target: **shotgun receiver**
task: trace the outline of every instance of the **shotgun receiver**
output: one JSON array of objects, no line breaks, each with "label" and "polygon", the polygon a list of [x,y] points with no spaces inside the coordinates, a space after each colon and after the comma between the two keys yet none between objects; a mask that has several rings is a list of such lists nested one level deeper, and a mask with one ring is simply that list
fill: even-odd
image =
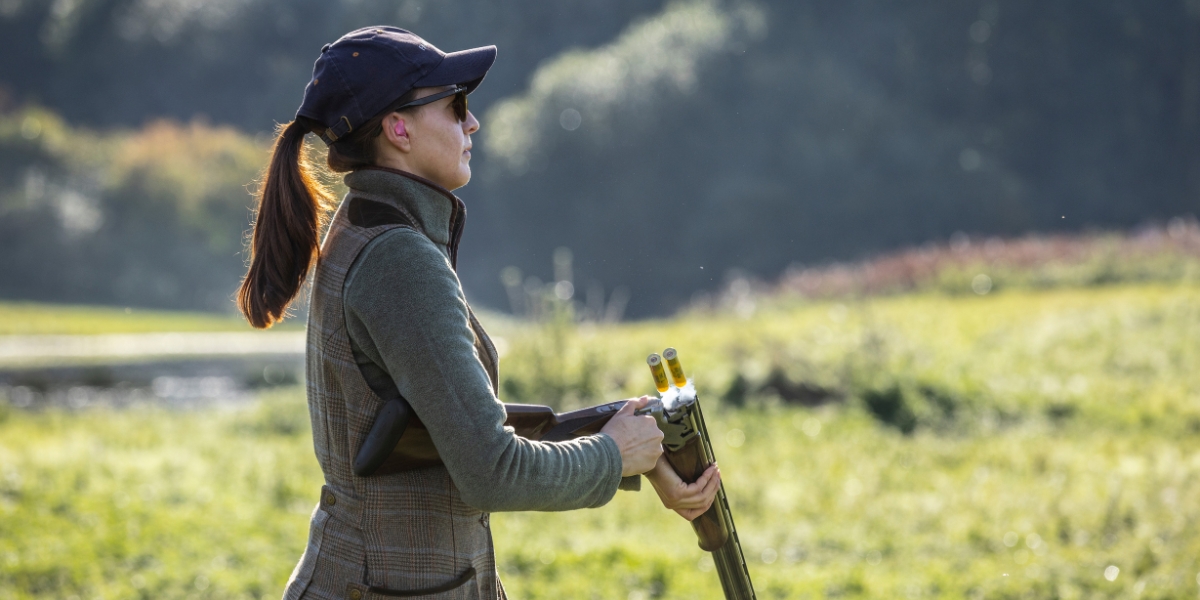
[{"label": "shotgun receiver", "polygon": [[[661,396],[636,413],[653,416],[663,434],[664,455],[683,481],[693,483],[716,460],[695,389],[684,374],[675,349],[667,348],[661,357],[654,353],[647,359]],[[355,458],[353,470],[359,476],[379,475],[438,465],[442,463],[426,429],[403,398],[396,398],[385,403]],[[702,550],[712,553],[726,600],[756,600],[755,595],[722,482],[711,508],[691,522]],[[560,441],[597,433],[627,402],[623,400],[558,414],[545,405],[505,404],[507,426],[513,427],[517,435],[536,441]],[[640,475],[622,480],[621,489],[639,489]],[[670,382],[663,364],[664,357],[670,372]]]}]

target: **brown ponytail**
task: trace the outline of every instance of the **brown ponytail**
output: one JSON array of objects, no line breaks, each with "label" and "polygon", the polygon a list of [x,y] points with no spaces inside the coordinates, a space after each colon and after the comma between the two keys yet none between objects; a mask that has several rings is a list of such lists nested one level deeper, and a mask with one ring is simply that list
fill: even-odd
[{"label": "brown ponytail", "polygon": [[[320,185],[304,152],[304,137],[309,131],[320,134],[326,130],[318,121],[298,116],[295,121],[281,128],[276,138],[271,160],[261,189],[251,244],[251,263],[237,295],[238,307],[253,327],[268,328],[285,317],[288,305],[297,295],[318,252],[319,235],[333,201],[329,193]],[[403,95],[382,111],[334,143],[328,150],[327,163],[331,171],[342,173],[371,166],[376,163],[376,140],[382,132],[382,120],[416,97],[419,90],[413,89]]]},{"label": "brown ponytail", "polygon": [[297,295],[318,252],[319,235],[332,202],[328,193],[318,182],[304,153],[304,138],[310,127],[298,120],[280,128],[261,190],[251,243],[251,258],[248,271],[238,291],[237,302],[240,310],[253,327],[267,328],[285,318],[288,305]]}]

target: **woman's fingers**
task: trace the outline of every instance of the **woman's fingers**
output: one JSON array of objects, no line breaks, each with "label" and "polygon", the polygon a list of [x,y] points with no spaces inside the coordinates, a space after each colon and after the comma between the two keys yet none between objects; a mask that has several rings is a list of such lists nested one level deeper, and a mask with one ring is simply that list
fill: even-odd
[{"label": "woman's fingers", "polygon": [[665,491],[664,498],[664,504],[673,509],[686,509],[707,508],[715,497],[720,485],[719,469],[714,465],[708,468],[697,481],[691,484],[685,484],[681,481],[674,489]]},{"label": "woman's fingers", "polygon": [[707,486],[713,481],[716,471],[716,467],[709,467],[701,476],[697,481],[691,484],[685,484],[681,481],[673,496],[675,503],[675,508],[694,508],[700,506],[704,501],[704,492]]},{"label": "woman's fingers", "polygon": [[676,512],[689,521],[693,520],[708,511],[714,501],[720,485],[719,471],[717,471],[709,480],[705,486],[700,500],[696,502],[694,506],[690,506],[686,508],[677,508]]},{"label": "woman's fingers", "polygon": [[644,396],[640,398],[631,398],[626,400],[624,405],[619,410],[616,414],[619,415],[627,415],[645,406],[645,405],[649,400],[649,396]]},{"label": "woman's fingers", "polygon": [[695,482],[688,484],[681,480],[671,467],[664,457],[660,457],[659,462],[654,470],[647,474],[665,507],[671,509],[688,521],[692,521],[710,508],[720,488],[720,470],[715,462],[707,468]]},{"label": "woman's fingers", "polygon": [[705,511],[712,503],[715,499],[720,489],[720,474],[719,469],[704,490],[705,505],[703,507]]},{"label": "woman's fingers", "polygon": [[711,502],[712,498],[715,498],[716,494],[719,489],[721,480],[719,469],[714,462],[712,471],[713,471],[712,475],[706,483],[702,493]]},{"label": "woman's fingers", "polygon": [[715,493],[716,486],[719,486],[719,468],[715,463],[709,466],[702,475],[694,483],[685,485],[683,496],[689,499],[696,499],[711,495],[710,490]]},{"label": "woman's fingers", "polygon": [[717,465],[714,461],[694,483],[689,485],[689,490],[698,493],[702,493],[711,484],[714,479],[719,481],[719,470]]},{"label": "woman's fingers", "polygon": [[609,421],[601,430],[615,441],[621,454],[622,462],[622,476],[645,473],[655,467],[657,461],[662,452],[661,442],[664,436],[652,416],[637,416],[632,413],[650,400],[647,396],[634,400],[629,400]]}]

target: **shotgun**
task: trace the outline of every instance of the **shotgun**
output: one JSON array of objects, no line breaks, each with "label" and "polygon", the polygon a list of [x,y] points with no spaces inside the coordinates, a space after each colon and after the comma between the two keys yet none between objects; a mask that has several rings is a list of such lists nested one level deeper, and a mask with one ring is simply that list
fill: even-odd
[{"label": "shotgun", "polygon": [[[661,396],[636,412],[640,415],[652,415],[663,434],[664,455],[683,481],[693,484],[715,459],[695,387],[687,380],[675,349],[667,348],[662,355],[652,354],[647,360]],[[355,458],[353,470],[359,476],[381,475],[439,465],[441,461],[427,430],[403,398],[398,397],[385,403]],[[712,553],[726,600],[756,600],[755,595],[722,482],[712,506],[691,522],[702,550]],[[506,426],[513,427],[516,434],[531,440],[553,442],[596,433],[628,402],[623,400],[557,414],[548,406],[505,403]],[[634,490],[640,488],[640,475],[622,480],[621,489]],[[671,381],[662,365],[664,357],[669,368]]]},{"label": "shotgun", "polygon": [[[716,459],[694,385],[687,380],[674,348],[666,348],[661,358],[656,354],[650,355],[647,360],[661,396],[636,413],[653,415],[664,435],[664,455],[683,481],[693,483]],[[756,600],[753,587],[722,482],[712,506],[691,522],[698,539],[700,548],[711,553],[727,600]],[[669,369],[672,385],[667,384],[662,362],[665,357]]]}]

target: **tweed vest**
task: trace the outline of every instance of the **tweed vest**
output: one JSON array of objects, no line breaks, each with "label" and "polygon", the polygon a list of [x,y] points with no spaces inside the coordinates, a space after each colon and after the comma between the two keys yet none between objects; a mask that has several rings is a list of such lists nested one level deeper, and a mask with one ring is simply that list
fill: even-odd
[{"label": "tweed vest", "polygon": [[[447,599],[493,599],[506,597],[497,574],[488,515],[465,504],[444,466],[363,478],[352,473],[352,461],[384,401],[368,386],[355,360],[344,317],[343,292],[347,273],[366,245],[377,236],[400,226],[421,231],[419,223],[397,199],[351,191],[333,217],[313,275],[307,335],[307,394],[316,454],[326,481],[311,521],[308,545],[285,590],[285,600],[304,598],[357,600],[400,596]],[[476,350],[496,390],[498,356],[496,350],[472,313],[469,320],[476,337]],[[350,208],[358,198],[394,208],[405,217],[354,223]],[[458,235],[465,212],[459,199],[425,181],[409,176],[433,187],[456,204],[457,227],[449,245],[452,264],[456,259]]]}]

